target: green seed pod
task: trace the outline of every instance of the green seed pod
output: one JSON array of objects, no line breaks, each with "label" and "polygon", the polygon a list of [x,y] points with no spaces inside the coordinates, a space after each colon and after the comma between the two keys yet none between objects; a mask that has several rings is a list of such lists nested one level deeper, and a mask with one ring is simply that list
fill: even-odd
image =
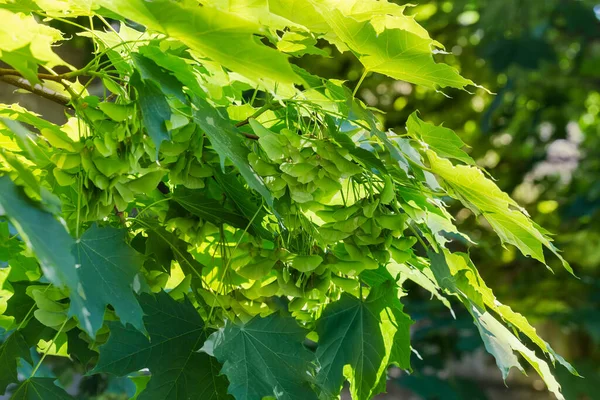
[{"label": "green seed pod", "polygon": [[356,212],[360,210],[360,206],[355,204],[349,207],[342,207],[336,210],[333,214],[333,216],[334,220],[338,222],[347,220],[350,216],[355,214]]},{"label": "green seed pod", "polygon": [[148,173],[139,178],[133,180],[127,183],[126,185],[132,192],[137,193],[148,193],[155,189],[165,174],[165,171],[157,170]]},{"label": "green seed pod", "polygon": [[318,255],[298,255],[292,260],[291,267],[301,272],[307,273],[312,271],[316,269],[323,261],[322,257]]},{"label": "green seed pod", "polygon": [[283,295],[295,297],[303,297],[303,292],[290,281],[286,281],[283,274],[278,271],[277,274],[277,282],[281,291]]},{"label": "green seed pod", "polygon": [[405,237],[394,239],[392,242],[392,246],[398,249],[399,250],[406,250],[410,248],[417,242],[417,238],[413,236],[409,236],[411,237]]},{"label": "green seed pod", "polygon": [[276,278],[275,280],[274,280],[268,284],[260,287],[259,292],[263,297],[270,297],[275,296],[278,292],[280,288]]},{"label": "green seed pod", "polygon": [[333,284],[339,287],[345,291],[357,295],[359,291],[360,282],[358,280],[340,277],[336,275],[332,275],[331,280]]},{"label": "green seed pod", "polygon": [[393,214],[391,215],[382,215],[378,216],[375,220],[382,228],[388,229],[393,231],[396,230],[404,230],[404,224],[406,220],[406,214]]},{"label": "green seed pod", "polygon": [[271,270],[275,264],[276,261],[268,258],[262,259],[257,262],[248,264],[236,271],[241,276],[248,279],[255,280],[259,280],[266,276]]},{"label": "green seed pod", "polygon": [[388,248],[391,253],[391,255],[395,262],[399,263],[403,263],[407,261],[411,256],[411,254],[409,251],[405,251],[399,250],[392,246],[392,247]]},{"label": "green seed pod", "polygon": [[307,301],[308,300],[303,298],[299,297],[298,298],[294,298],[288,305],[288,310],[291,312],[300,311],[306,305]]},{"label": "green seed pod", "polygon": [[385,175],[384,178],[384,187],[381,193],[380,194],[380,200],[381,204],[390,204],[395,197],[394,186],[393,182],[389,176]]},{"label": "green seed pod", "polygon": [[249,163],[256,173],[261,176],[271,176],[278,175],[279,173],[274,165],[268,163],[259,158],[255,153],[250,153],[248,156]]},{"label": "green seed pod", "polygon": [[66,153],[62,152],[60,153],[56,153],[51,156],[51,161],[59,168],[65,170],[75,168],[81,165],[81,157],[79,153]]},{"label": "green seed pod", "polygon": [[76,182],[76,175],[73,175],[68,173],[63,170],[58,168],[54,168],[53,170],[53,174],[57,182],[60,186],[70,186]]},{"label": "green seed pod", "polygon": [[212,168],[208,166],[204,166],[193,162],[189,169],[189,174],[194,177],[199,178],[203,178],[212,177],[213,175],[213,170]]},{"label": "green seed pod", "polygon": [[267,176],[264,181],[265,181],[265,184],[270,191],[274,192],[279,191],[285,189],[287,185],[286,181],[279,176]]},{"label": "green seed pod", "polygon": [[390,254],[388,250],[373,250],[375,251],[371,251],[371,253],[374,259],[380,264],[386,264],[389,262],[390,258]]},{"label": "green seed pod", "polygon": [[364,217],[360,216],[356,216],[347,220],[334,223],[333,228],[342,232],[352,233],[357,229],[364,223],[368,220]]},{"label": "green seed pod", "polygon": [[368,218],[372,218],[375,212],[375,211],[379,205],[379,199],[375,199],[375,201],[371,202],[365,202],[362,209],[363,211],[363,215]]},{"label": "green seed pod", "polygon": [[[312,275],[310,284],[313,290],[317,290],[320,294],[325,295],[329,289],[331,280],[331,273],[327,268],[324,273],[319,275]],[[321,265],[322,266],[327,267],[326,263]]]}]

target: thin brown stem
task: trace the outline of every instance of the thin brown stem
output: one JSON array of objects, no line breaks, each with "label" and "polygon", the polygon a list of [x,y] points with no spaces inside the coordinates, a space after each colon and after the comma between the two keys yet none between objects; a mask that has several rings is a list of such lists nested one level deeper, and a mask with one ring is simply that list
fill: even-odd
[{"label": "thin brown stem", "polygon": [[242,132],[243,135],[247,138],[253,140],[258,140],[259,138],[260,137],[254,134]]},{"label": "thin brown stem", "polygon": [[[84,69],[73,71],[68,73],[60,74],[52,74],[38,73],[37,76],[40,80],[48,80],[55,81],[60,83],[64,80],[68,80],[78,76],[87,74],[91,71],[89,71],[85,67]],[[0,68],[0,76],[12,76],[23,77],[22,73],[16,70],[12,69]]]},{"label": "thin brown stem", "polygon": [[72,107],[70,104],[71,98],[39,84],[32,85],[28,80],[19,76],[0,76],[0,81],[2,81],[30,92],[67,107]]}]

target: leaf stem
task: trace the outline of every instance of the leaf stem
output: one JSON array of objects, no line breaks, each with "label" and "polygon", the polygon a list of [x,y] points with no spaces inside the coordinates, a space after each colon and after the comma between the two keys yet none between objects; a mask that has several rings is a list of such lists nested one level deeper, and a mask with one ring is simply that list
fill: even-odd
[{"label": "leaf stem", "polygon": [[[243,120],[236,123],[235,126],[239,128],[240,127],[249,124],[250,119],[255,119],[264,113],[269,110],[276,110],[282,107],[280,104],[275,104],[268,102],[260,108],[250,116]],[[256,134],[243,133],[247,138],[255,140],[260,139]]]},{"label": "leaf stem", "polygon": [[365,69],[363,73],[353,91],[352,96],[353,97],[355,97],[357,92],[361,85],[363,81],[366,77],[369,72],[369,70]]},{"label": "leaf stem", "polygon": [[[19,325],[16,329],[16,331],[19,331],[27,320],[33,310],[35,309],[36,305],[35,303],[34,303],[29,310]],[[43,294],[53,285],[49,284],[48,284],[44,290],[43,289],[42,294]]]},{"label": "leaf stem", "polygon": [[427,251],[428,247],[419,234],[416,230],[411,224],[407,224],[409,228],[414,234],[417,239],[427,253]]},{"label": "leaf stem", "polygon": [[34,377],[37,371],[41,365],[43,361],[47,355],[50,349],[50,348],[55,342],[70,318],[66,317],[65,321],[63,323],[52,340],[48,345],[44,352],[43,352],[42,356],[37,364],[34,368],[30,376],[30,378]]}]

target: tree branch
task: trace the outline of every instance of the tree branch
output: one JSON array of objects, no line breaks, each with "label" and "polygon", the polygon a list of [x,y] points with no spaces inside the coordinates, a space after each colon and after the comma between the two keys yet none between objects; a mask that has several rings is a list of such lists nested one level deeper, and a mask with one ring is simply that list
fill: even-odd
[{"label": "tree branch", "polygon": [[[50,80],[54,81],[59,82],[63,79],[62,75],[55,75],[39,73],[38,75],[37,73],[38,78],[42,80]],[[23,77],[22,73],[16,70],[10,69],[0,68],[0,76],[12,76]]]},{"label": "tree branch", "polygon": [[[40,80],[48,80],[55,81],[60,83],[64,80],[68,80],[82,75],[91,75],[95,76],[88,66],[84,67],[84,68],[66,73],[62,74],[52,74],[38,73],[37,76]],[[0,76],[14,76],[23,77],[22,73],[16,70],[12,69],[0,68]]]},{"label": "tree branch", "polygon": [[27,80],[21,77],[17,76],[2,76],[0,73],[0,81],[2,81],[30,92],[67,107],[71,107],[69,103],[71,102],[71,98],[48,88],[43,86],[39,84],[33,85]]}]

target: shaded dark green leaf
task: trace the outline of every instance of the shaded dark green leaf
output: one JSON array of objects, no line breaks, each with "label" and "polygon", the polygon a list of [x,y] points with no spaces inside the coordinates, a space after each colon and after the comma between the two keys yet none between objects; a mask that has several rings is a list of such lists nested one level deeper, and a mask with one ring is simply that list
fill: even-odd
[{"label": "shaded dark green leaf", "polygon": [[79,267],[78,271],[81,285],[86,294],[86,301],[83,309],[74,308],[76,315],[89,315],[88,320],[81,325],[92,338],[101,326],[103,322],[106,305],[111,304],[123,324],[131,323],[137,330],[144,331],[142,310],[133,292],[134,281],[142,265],[142,256],[125,243],[126,231],[108,227],[99,227],[95,224],[78,240],[73,250],[73,254]]},{"label": "shaded dark green leaf", "polygon": [[341,299],[327,306],[317,324],[317,332],[319,336],[319,344],[316,355],[320,368],[317,374],[317,383],[322,388],[324,397],[329,398],[339,395],[344,380],[344,366],[350,365],[350,390],[354,400],[368,400],[377,394],[385,391],[386,373],[388,365],[395,364],[404,369],[410,369],[410,331],[411,319],[402,311],[403,307],[398,299],[397,286],[390,282],[373,289],[366,300],[362,301],[348,294],[343,294]]},{"label": "shaded dark green leaf", "polygon": [[236,210],[229,210],[224,207],[222,203],[214,199],[207,197],[206,191],[200,190],[194,190],[183,188],[178,188],[173,194],[171,198],[183,208],[192,214],[217,225],[225,223],[238,228],[245,228],[247,225],[247,219],[240,213]]},{"label": "shaded dark green leaf", "polygon": [[142,115],[144,125],[156,148],[157,157],[162,142],[166,140],[170,140],[170,133],[167,129],[166,122],[170,120],[171,116],[171,110],[167,100],[160,87],[154,81],[143,81],[138,75],[134,74],[131,81],[138,93],[138,102]]},{"label": "shaded dark green leaf", "polygon": [[207,354],[198,352],[207,337],[207,329],[199,315],[187,298],[180,304],[163,291],[155,295],[141,294],[140,301],[145,314],[144,321],[149,335],[149,339],[137,330],[116,322],[108,322],[111,333],[108,342],[100,348],[100,356],[99,361],[93,372],[105,372],[121,376],[148,367],[153,375],[145,390],[140,393],[137,400],[180,400],[192,398],[214,400],[227,399],[227,380],[222,376],[218,376],[219,365]]},{"label": "shaded dark green leaf", "polygon": [[221,372],[228,377],[230,384],[228,392],[238,400],[260,400],[264,397],[271,396],[279,400],[316,400],[317,396],[311,387],[314,355],[304,347],[303,342],[307,332],[292,318],[273,314],[265,318],[257,316],[247,323],[240,325],[227,321],[225,327],[211,335],[208,342],[212,347],[214,356],[224,364]]},{"label": "shaded dark green leaf", "polygon": [[19,358],[22,358],[32,364],[32,361],[28,346],[20,332],[16,331],[9,335],[0,346],[0,393],[4,393],[9,384],[18,382],[18,377],[17,368]]},{"label": "shaded dark green leaf", "polygon": [[22,382],[17,388],[11,398],[11,400],[72,400],[74,398],[54,383],[56,379],[54,378],[36,378],[34,377]]},{"label": "shaded dark green leaf", "polygon": [[258,192],[265,200],[271,208],[273,205],[273,198],[271,194],[260,177],[256,174],[249,164],[247,158],[249,151],[244,145],[241,134],[229,119],[226,112],[213,107],[204,99],[197,97],[194,100],[194,104],[197,108],[193,114],[194,120],[202,129],[208,137],[215,151],[219,154],[221,161],[221,167],[224,168],[226,159],[229,159],[238,170],[243,177],[250,188]]}]

